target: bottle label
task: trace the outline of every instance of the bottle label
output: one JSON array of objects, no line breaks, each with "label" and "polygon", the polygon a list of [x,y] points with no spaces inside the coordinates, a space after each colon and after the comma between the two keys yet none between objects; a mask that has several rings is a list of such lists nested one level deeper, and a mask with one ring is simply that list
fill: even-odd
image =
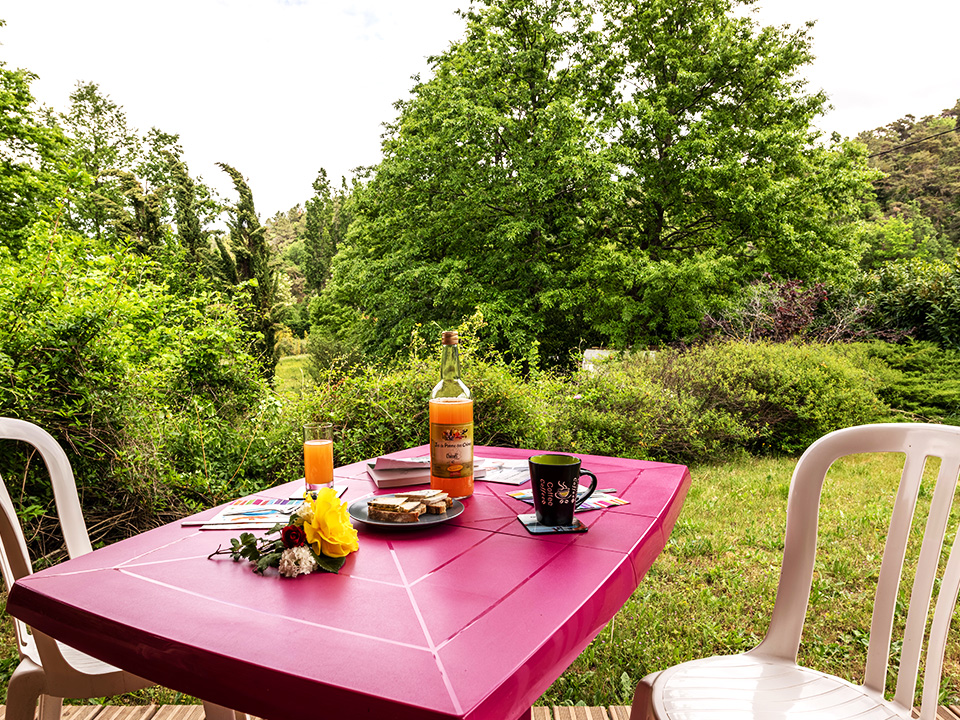
[{"label": "bottle label", "polygon": [[431,475],[441,478],[453,478],[470,477],[473,473],[473,422],[460,424],[431,424]]}]

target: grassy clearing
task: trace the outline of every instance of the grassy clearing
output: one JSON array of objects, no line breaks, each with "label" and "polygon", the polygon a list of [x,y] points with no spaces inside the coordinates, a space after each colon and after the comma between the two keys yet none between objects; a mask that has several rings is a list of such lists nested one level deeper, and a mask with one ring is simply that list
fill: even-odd
[{"label": "grassy clearing", "polygon": [[[584,704],[592,706],[629,703],[637,680],[649,672],[700,656],[740,652],[756,645],[767,629],[779,575],[788,487],[794,459],[746,459],[721,465],[691,467],[692,486],[682,514],[666,549],[621,612],[541,699],[540,704]],[[900,468],[899,455],[879,458],[853,457],[836,464],[825,486],[821,517],[820,548],[800,660],[804,664],[858,681],[862,676],[876,574]],[[952,702],[960,695],[960,642],[955,631],[946,658],[941,703]],[[110,701],[114,702],[195,703],[191,698],[160,689]],[[0,668],[9,678],[16,654],[9,617],[0,644]],[[921,503],[931,495],[933,477],[924,486]],[[910,550],[914,555],[919,549],[920,532]],[[0,678],[4,697],[6,678]],[[909,589],[909,577],[901,585]]]},{"label": "grassy clearing", "polygon": [[[691,467],[693,483],[684,509],[666,549],[628,603],[542,699],[544,704],[629,705],[636,682],[647,673],[693,658],[744,651],[756,645],[767,630],[779,577],[789,482],[795,460],[749,459],[724,465]],[[902,464],[901,455],[877,457],[856,456],[837,462],[827,479],[821,509],[818,557],[799,660],[802,664],[856,681],[862,681],[875,585],[889,517]],[[960,643],[955,623],[944,667],[941,703],[955,702],[960,693]],[[935,473],[924,483],[918,515],[925,518]],[[921,521],[907,552],[912,557],[918,554],[923,525]],[[911,576],[901,582],[901,598],[907,602]],[[950,539],[956,531],[958,514],[954,513]],[[892,652],[896,659],[900,646],[895,642]]]},{"label": "grassy clearing", "polygon": [[307,370],[308,354],[284,356],[280,358],[275,371],[275,387],[278,393],[293,392],[299,392],[313,385]]}]

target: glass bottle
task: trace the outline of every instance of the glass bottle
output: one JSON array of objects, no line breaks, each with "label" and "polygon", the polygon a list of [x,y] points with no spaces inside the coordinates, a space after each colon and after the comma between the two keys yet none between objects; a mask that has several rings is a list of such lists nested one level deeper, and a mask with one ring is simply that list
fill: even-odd
[{"label": "glass bottle", "polygon": [[473,493],[473,401],[470,391],[460,379],[458,336],[457,331],[446,331],[441,334],[442,349],[439,382],[432,390],[429,403],[431,475],[431,487],[445,491],[453,498],[467,497]]}]

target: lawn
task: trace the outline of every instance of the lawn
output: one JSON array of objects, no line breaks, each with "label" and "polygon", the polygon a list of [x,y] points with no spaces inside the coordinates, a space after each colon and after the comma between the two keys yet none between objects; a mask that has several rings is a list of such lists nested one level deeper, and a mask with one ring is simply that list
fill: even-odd
[{"label": "lawn", "polygon": [[[778,581],[789,479],[795,463],[794,459],[746,459],[723,464],[691,467],[692,486],[679,520],[667,547],[626,606],[543,697],[539,704],[582,704],[597,706],[629,703],[637,680],[647,673],[694,657],[743,651],[755,645],[766,631]],[[803,664],[859,681],[863,671],[872,599],[887,521],[899,476],[899,456],[846,458],[832,469],[825,488],[821,516],[820,549],[800,659]],[[955,702],[960,693],[960,645],[955,628],[945,664],[941,703]],[[2,640],[3,696],[16,654],[9,617]],[[127,702],[192,702],[172,691],[157,690],[123,699]],[[930,496],[932,478],[925,482],[921,503]],[[910,551],[919,550],[919,533]],[[958,524],[954,515],[950,538]],[[909,589],[909,578],[901,586]]]}]

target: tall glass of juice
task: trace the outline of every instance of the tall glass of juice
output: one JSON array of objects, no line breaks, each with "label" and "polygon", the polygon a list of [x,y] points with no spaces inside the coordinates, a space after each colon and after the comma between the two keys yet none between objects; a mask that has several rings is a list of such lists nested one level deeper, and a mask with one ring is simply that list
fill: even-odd
[{"label": "tall glass of juice", "polygon": [[305,488],[306,492],[314,492],[320,488],[332,486],[333,482],[333,423],[312,423],[304,426],[304,468]]}]

